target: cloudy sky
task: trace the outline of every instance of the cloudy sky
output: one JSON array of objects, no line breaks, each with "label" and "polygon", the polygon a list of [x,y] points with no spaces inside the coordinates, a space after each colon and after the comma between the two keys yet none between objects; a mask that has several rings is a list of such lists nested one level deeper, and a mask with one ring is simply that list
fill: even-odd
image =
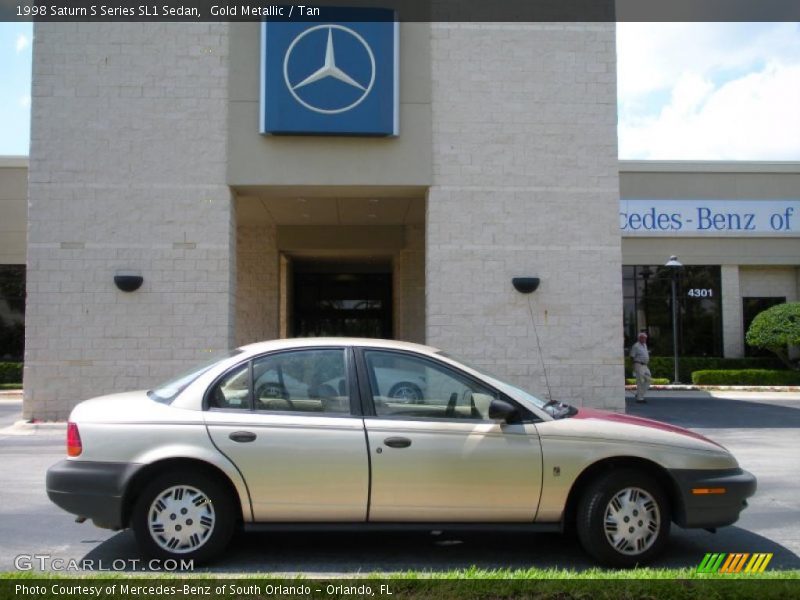
[{"label": "cloudy sky", "polygon": [[31,52],[32,24],[0,23],[0,155],[28,155],[30,118]]},{"label": "cloudy sky", "polygon": [[[684,23],[668,24],[620,23],[617,32],[619,136],[620,159],[724,160],[800,160],[800,23],[727,24],[723,23]],[[32,30],[30,24],[0,23],[0,154],[28,154],[30,75]]]},{"label": "cloudy sky", "polygon": [[800,160],[800,23],[727,24],[713,23],[640,24],[621,23],[617,33],[618,72],[619,155],[624,159],[751,160]]}]

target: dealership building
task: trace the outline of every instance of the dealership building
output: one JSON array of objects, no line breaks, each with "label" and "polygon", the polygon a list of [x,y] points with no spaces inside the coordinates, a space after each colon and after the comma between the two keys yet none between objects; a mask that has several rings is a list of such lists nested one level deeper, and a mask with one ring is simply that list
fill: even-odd
[{"label": "dealership building", "polygon": [[[0,360],[21,360],[24,329],[24,413],[27,418],[62,419],[76,402],[101,393],[147,387],[231,346],[277,337],[339,335],[395,338],[434,345],[541,395],[576,404],[623,410],[623,351],[642,328],[650,332],[655,353],[672,354],[669,256],[679,258],[679,349],[682,355],[742,357],[746,324],[761,308],[798,298],[800,255],[800,163],[618,162],[615,35],[614,23],[374,23],[36,23],[34,44],[30,159],[0,157]],[[518,277],[539,278],[538,289],[525,295],[511,284]]]}]

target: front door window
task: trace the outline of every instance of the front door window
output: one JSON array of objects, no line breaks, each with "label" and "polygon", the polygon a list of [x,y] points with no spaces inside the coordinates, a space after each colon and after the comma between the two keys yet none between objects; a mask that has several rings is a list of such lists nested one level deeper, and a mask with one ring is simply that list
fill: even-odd
[{"label": "front door window", "polygon": [[436,363],[407,355],[390,352],[367,350],[365,357],[376,415],[406,418],[414,418],[487,420],[489,405],[496,395],[493,391],[472,381],[461,375]]}]

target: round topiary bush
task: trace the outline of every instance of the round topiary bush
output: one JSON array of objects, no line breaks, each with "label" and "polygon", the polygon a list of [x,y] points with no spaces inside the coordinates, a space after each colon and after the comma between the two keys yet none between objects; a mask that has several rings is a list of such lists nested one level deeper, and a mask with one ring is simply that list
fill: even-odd
[{"label": "round topiary bush", "polygon": [[760,313],[755,317],[746,334],[746,341],[748,345],[758,348],[768,349],[777,355],[789,368],[797,369],[797,365],[793,364],[788,355],[788,345],[800,345],[800,302],[792,302],[774,306]]}]

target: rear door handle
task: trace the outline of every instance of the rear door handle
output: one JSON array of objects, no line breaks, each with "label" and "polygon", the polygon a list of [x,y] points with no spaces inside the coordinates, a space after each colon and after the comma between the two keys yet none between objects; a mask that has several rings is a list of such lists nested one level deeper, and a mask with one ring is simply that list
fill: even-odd
[{"label": "rear door handle", "polygon": [[254,441],[257,437],[255,433],[247,431],[236,431],[229,434],[229,438],[235,442],[244,443],[250,442]]},{"label": "rear door handle", "polygon": [[389,447],[394,448],[405,448],[411,446],[411,440],[407,438],[403,437],[389,437],[384,440],[384,444]]}]

